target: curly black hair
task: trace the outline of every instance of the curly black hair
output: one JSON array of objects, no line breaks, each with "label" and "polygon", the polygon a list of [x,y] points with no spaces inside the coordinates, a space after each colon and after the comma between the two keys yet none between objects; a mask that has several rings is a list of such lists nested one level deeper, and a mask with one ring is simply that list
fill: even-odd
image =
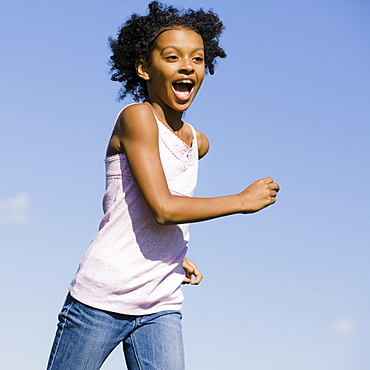
[{"label": "curly black hair", "polygon": [[148,60],[153,43],[158,36],[164,31],[176,27],[183,27],[194,31],[201,35],[203,39],[205,50],[205,58],[206,72],[214,74],[215,61],[216,57],[225,58],[226,54],[219,44],[219,38],[224,28],[222,23],[218,16],[211,11],[205,12],[202,8],[197,11],[190,9],[186,11],[181,11],[171,6],[166,6],[153,0],[149,5],[149,14],[144,16],[133,14],[119,30],[117,39],[109,38],[109,43],[113,53],[110,59],[110,71],[112,80],[122,83],[118,96],[118,100],[124,99],[130,93],[136,102],[146,100],[148,93],[146,86],[146,82],[137,75],[135,66],[135,62],[140,59],[144,59]]}]

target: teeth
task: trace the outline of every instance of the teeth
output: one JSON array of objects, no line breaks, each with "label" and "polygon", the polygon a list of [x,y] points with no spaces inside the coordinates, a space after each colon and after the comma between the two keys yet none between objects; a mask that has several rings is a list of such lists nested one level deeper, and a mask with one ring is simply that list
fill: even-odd
[{"label": "teeth", "polygon": [[182,81],[178,81],[177,83],[190,84],[194,83],[190,80],[180,80]]}]

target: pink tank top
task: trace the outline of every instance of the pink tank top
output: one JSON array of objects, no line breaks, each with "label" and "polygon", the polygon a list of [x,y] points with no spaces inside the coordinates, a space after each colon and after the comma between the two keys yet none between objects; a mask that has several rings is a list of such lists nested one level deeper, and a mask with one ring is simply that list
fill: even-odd
[{"label": "pink tank top", "polygon": [[[70,286],[70,293],[74,298],[87,305],[103,310],[130,315],[144,315],[167,310],[180,310],[183,299],[183,295],[180,288],[184,275],[182,261],[187,251],[189,237],[188,224],[161,226],[156,224],[133,179],[125,154],[117,154],[106,158],[106,190],[103,200],[104,216],[100,224],[98,233],[92,241],[80,264],[77,272]],[[191,148],[186,144],[157,119],[159,134],[159,148],[161,160],[169,188],[172,194],[183,196],[192,196],[196,185],[198,168],[198,151],[196,133],[193,127],[189,125],[193,132],[193,140]]]}]

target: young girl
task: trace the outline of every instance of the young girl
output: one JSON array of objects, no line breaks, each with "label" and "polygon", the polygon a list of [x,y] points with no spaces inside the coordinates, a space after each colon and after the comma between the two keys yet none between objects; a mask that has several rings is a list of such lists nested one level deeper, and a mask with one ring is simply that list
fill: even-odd
[{"label": "young girl", "polygon": [[154,1],[149,5],[150,13],[145,16],[134,15],[123,25],[116,40],[110,39],[112,51],[112,79],[122,83],[121,99],[130,93],[138,103],[127,106],[119,114],[107,149],[106,166],[106,191],[103,201],[104,215],[97,234],[83,258],[71,284],[65,304],[59,316],[58,327],[47,369],[98,370],[111,351],[122,341],[128,369],[183,370],[184,366],[180,310],[183,298],[180,288],[182,281],[189,282],[194,275],[196,284],[200,282],[201,274],[193,263],[185,259],[189,237],[187,224],[237,213],[254,213],[274,203],[279,187],[270,177],[258,180],[239,194],[212,198],[192,198],[196,183],[198,160],[207,153],[210,146],[206,136],[181,120],[183,113],[189,108],[202,84],[206,69],[213,75],[215,58],[227,56],[217,43],[223,27],[217,15],[211,12],[187,10],[184,14],[171,7],[165,7]]}]

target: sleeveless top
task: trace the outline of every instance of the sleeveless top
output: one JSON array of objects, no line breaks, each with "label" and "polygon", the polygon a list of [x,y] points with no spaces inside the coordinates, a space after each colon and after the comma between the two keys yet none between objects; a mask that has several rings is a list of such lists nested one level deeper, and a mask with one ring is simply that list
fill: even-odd
[{"label": "sleeveless top", "polygon": [[[82,259],[77,272],[69,288],[71,295],[79,301],[92,307],[107,311],[129,315],[145,315],[167,310],[180,310],[183,299],[183,295],[180,288],[184,277],[182,261],[187,251],[189,237],[188,224],[160,226],[156,223],[133,178],[125,154],[120,153],[106,158],[106,190],[103,200],[104,216],[99,226],[99,230]],[[170,191],[173,195],[184,196],[192,196],[196,185],[198,168],[198,149],[196,133],[192,125],[193,139],[191,148],[156,118],[159,134],[159,145],[160,157]]]}]

